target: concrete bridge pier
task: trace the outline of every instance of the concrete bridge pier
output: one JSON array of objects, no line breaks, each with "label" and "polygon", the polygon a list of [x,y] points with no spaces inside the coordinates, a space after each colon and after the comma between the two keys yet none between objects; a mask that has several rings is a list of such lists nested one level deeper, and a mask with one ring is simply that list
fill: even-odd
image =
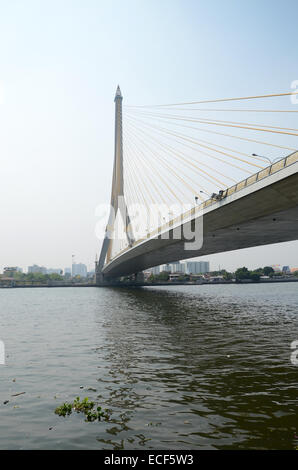
[{"label": "concrete bridge pier", "polygon": [[144,279],[144,274],[141,270],[141,272],[135,273],[135,282],[138,283],[144,283],[145,277]]},{"label": "concrete bridge pier", "polygon": [[137,285],[144,284],[144,276],[143,272],[138,272],[130,276],[128,280],[122,282],[120,278],[112,278],[108,276],[103,274],[100,270],[96,270],[96,285],[99,286],[104,286],[127,285],[132,286]]}]

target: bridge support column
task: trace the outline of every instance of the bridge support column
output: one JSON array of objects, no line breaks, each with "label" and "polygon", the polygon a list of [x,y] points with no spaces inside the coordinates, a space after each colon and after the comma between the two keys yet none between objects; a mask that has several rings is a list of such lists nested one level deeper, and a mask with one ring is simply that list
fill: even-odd
[{"label": "bridge support column", "polygon": [[[134,240],[132,227],[126,202],[124,195],[123,162],[123,143],[122,120],[122,101],[123,99],[119,85],[116,91],[115,100],[115,139],[114,160],[112,186],[109,218],[101,250],[98,266],[98,271],[101,272],[106,261],[107,264],[111,259],[112,255],[113,235],[115,221],[119,210],[123,221],[127,240],[129,247],[133,244]],[[97,279],[101,279],[100,275]]]},{"label": "bridge support column", "polygon": [[101,263],[96,260],[95,263],[95,282],[97,286],[101,286],[105,284],[108,284],[108,280],[107,280],[102,272],[101,265],[99,264]]},{"label": "bridge support column", "polygon": [[104,283],[104,275],[100,272],[96,272],[96,285],[100,285]]},{"label": "bridge support column", "polygon": [[138,282],[140,283],[144,283],[144,274],[143,272],[139,272],[135,274],[135,280],[138,284]]}]

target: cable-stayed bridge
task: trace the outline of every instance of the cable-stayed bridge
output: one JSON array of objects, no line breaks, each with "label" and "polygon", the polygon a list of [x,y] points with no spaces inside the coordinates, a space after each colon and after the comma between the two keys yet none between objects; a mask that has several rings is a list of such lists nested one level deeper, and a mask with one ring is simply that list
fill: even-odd
[{"label": "cable-stayed bridge", "polygon": [[298,239],[298,130],[295,126],[298,112],[292,99],[296,93],[284,93],[148,106],[122,106],[123,97],[118,86],[115,98],[115,152],[109,217],[99,259],[96,265],[97,283],[101,284],[121,276],[141,273],[143,269],[170,262],[210,254]]}]

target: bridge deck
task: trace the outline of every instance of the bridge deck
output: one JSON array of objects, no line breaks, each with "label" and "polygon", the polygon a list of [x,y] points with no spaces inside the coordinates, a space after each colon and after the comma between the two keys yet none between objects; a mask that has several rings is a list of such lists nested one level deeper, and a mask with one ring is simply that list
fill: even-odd
[{"label": "bridge deck", "polygon": [[168,224],[162,234],[168,233],[168,239],[162,239],[156,235],[138,242],[131,248],[124,251],[104,266],[103,273],[109,277],[114,277],[131,274],[153,266],[184,259],[261,245],[283,242],[298,239],[298,151],[272,166],[253,176],[229,189],[225,198],[219,201],[206,201],[203,206],[195,209],[195,214],[180,224],[183,228],[195,223],[193,221],[203,213],[204,231],[204,241],[201,250],[185,250],[185,238],[177,239],[172,238],[173,228]]}]

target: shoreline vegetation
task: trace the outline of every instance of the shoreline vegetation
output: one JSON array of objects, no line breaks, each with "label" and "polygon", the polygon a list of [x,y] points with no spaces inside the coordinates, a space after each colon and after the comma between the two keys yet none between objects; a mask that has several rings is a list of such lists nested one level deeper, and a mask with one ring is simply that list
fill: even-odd
[{"label": "shoreline vegetation", "polygon": [[[113,280],[102,284],[101,287],[107,286],[118,287],[141,286],[149,286],[194,285],[237,284],[291,282],[298,282],[298,270],[293,273],[277,272],[271,267],[265,267],[250,271],[245,267],[239,268],[233,273],[223,270],[210,272],[205,274],[187,275],[180,273],[171,273],[164,271],[157,275],[152,274],[142,281],[135,281],[133,277],[128,276]],[[77,277],[70,279],[57,274],[51,275],[17,273],[11,277],[0,276],[0,288],[21,288],[44,287],[96,287],[95,278],[87,279]]]}]

